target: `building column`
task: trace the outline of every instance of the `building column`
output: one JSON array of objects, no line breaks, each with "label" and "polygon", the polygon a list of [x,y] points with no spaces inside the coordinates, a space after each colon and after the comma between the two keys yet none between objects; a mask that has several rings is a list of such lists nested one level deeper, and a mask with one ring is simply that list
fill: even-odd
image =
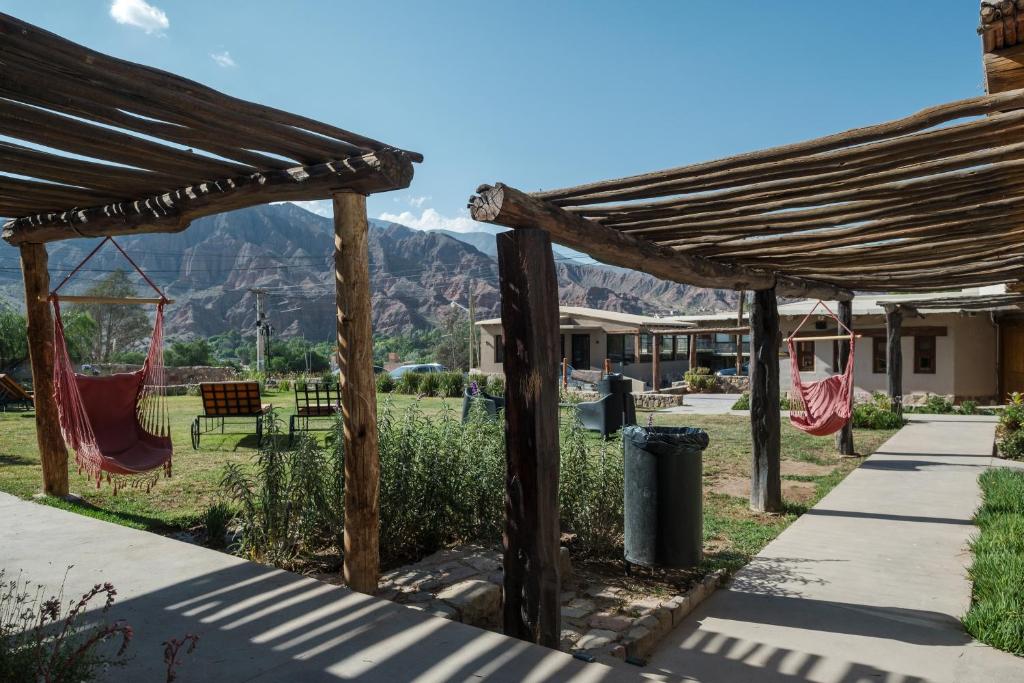
[{"label": "building column", "polygon": [[903,313],[899,306],[890,305],[885,307],[886,316],[887,346],[886,368],[888,383],[888,393],[893,410],[899,414],[902,414],[903,393],[902,388],[902,351],[901,346]]},{"label": "building column", "polygon": [[657,392],[660,388],[660,350],[661,334],[654,334],[651,336],[652,342],[652,391]]},{"label": "building column", "polygon": [[[856,454],[853,439],[853,426],[851,418],[836,435],[836,446],[840,455],[851,456]],[[843,326],[852,331],[853,327],[852,301],[839,301],[837,315],[841,324],[837,326],[837,334],[846,334]],[[847,365],[851,360],[849,344],[839,340],[838,345],[838,369],[839,373],[845,372]],[[853,384],[851,381],[851,393],[850,400],[852,401]]]}]

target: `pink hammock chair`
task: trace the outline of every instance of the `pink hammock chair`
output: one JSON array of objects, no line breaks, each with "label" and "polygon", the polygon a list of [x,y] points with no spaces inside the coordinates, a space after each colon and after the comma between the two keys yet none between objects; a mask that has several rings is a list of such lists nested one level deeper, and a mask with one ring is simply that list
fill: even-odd
[{"label": "pink hammock chair", "polygon": [[[826,436],[841,430],[852,416],[852,402],[855,335],[831,310],[824,302],[819,301],[786,340],[791,362],[790,420],[792,425],[805,432],[817,436]],[[807,383],[802,382],[795,343],[801,339],[795,336],[820,305],[829,314],[847,334],[826,338],[849,341],[849,359],[842,374]]]},{"label": "pink hammock chair", "polygon": [[[151,488],[159,478],[159,467],[169,478],[173,453],[165,395],[165,376],[163,360],[163,334],[164,306],[169,300],[117,243],[107,236],[50,294],[54,315],[54,390],[61,430],[66,442],[74,451],[79,470],[94,478],[98,488],[105,474],[115,491],[127,486]],[[76,373],[67,348],[58,292],[107,241],[111,242],[158,295],[156,317],[148,351],[142,370],[94,378]],[[150,472],[150,476],[129,478],[125,475],[137,475]],[[126,299],[119,303],[132,303]]]}]

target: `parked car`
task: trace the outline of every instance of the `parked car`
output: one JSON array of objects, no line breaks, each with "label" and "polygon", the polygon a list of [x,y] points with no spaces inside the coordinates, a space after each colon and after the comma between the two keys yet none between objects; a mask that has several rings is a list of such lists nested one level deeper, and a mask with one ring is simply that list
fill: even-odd
[{"label": "parked car", "polygon": [[448,370],[445,366],[435,363],[429,364],[409,364],[398,367],[390,372],[391,377],[397,380],[401,378],[404,374],[412,372],[425,373],[434,373],[447,372]]},{"label": "parked car", "polygon": [[[735,376],[737,373],[735,367],[728,367],[720,370],[716,372],[716,375],[721,377],[730,376]],[[749,364],[744,364],[742,367],[742,376],[747,376],[749,373]]]}]

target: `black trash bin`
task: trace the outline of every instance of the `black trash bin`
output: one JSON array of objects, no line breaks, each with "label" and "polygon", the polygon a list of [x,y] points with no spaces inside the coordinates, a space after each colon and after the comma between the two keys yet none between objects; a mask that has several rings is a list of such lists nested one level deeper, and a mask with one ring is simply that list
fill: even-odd
[{"label": "black trash bin", "polygon": [[651,427],[631,426],[623,429],[625,480],[625,559],[627,563],[645,566],[692,567],[700,563],[702,556],[702,455],[709,442],[707,433],[700,429],[685,427]]}]

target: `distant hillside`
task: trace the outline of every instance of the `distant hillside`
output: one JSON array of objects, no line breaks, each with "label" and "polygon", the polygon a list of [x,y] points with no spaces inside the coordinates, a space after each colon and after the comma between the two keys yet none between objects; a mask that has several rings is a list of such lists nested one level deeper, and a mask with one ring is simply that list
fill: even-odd
[{"label": "distant hillside", "polygon": [[[211,335],[230,329],[251,330],[255,320],[253,288],[268,289],[268,312],[278,335],[325,339],[335,335],[331,221],[287,203],[251,208],[198,220],[187,231],[176,234],[157,234],[123,238],[118,240],[177,302],[168,311],[168,332],[173,336]],[[370,249],[375,331],[396,333],[433,326],[453,300],[465,305],[470,282],[474,282],[480,319],[499,315],[498,278],[493,234],[412,230],[402,225],[372,221]],[[585,265],[561,257],[556,263],[562,303],[635,313],[711,311],[733,307],[734,293],[667,283],[647,275],[603,266]],[[96,244],[96,240],[69,240],[49,245],[52,276],[78,262]],[[21,301],[21,286],[16,249],[0,246],[0,294]],[[113,251],[103,251],[80,277],[84,281],[97,279],[124,264]]]}]

